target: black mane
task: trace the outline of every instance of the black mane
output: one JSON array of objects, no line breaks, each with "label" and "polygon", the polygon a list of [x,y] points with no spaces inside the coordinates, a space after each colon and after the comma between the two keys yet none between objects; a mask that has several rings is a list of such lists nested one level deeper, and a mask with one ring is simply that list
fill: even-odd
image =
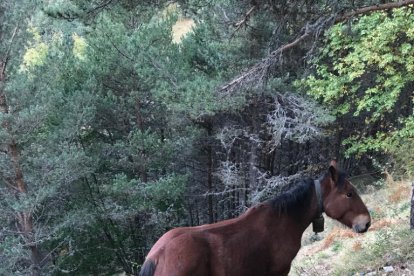
[{"label": "black mane", "polygon": [[[303,179],[293,185],[289,185],[277,196],[270,200],[270,203],[274,210],[281,214],[285,213],[289,214],[294,213],[300,213],[310,206],[310,202],[312,197],[311,189],[312,190],[314,184],[314,180],[310,178],[306,178],[308,179]],[[347,175],[344,171],[337,170],[338,181],[337,182],[337,187],[341,190],[344,188]],[[320,180],[331,177],[329,172],[323,176]]]},{"label": "black mane", "polygon": [[311,191],[314,182],[313,179],[307,178],[309,179],[303,179],[293,185],[289,185],[289,187],[283,192],[269,201],[274,210],[280,214],[285,213],[291,213],[302,212],[305,208],[309,207],[312,195]]}]

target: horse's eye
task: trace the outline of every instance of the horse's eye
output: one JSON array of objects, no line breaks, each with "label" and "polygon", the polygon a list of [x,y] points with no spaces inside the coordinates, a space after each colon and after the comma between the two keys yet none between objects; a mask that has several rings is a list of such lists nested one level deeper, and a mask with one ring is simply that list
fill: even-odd
[{"label": "horse's eye", "polygon": [[345,195],[349,198],[353,196],[353,193],[351,192],[349,192]]}]

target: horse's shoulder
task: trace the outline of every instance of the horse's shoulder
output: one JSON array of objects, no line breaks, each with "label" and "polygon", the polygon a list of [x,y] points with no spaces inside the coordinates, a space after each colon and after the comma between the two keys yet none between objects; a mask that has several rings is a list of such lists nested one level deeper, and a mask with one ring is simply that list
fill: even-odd
[{"label": "horse's shoulder", "polygon": [[158,254],[165,249],[166,245],[178,237],[187,232],[187,228],[190,228],[188,227],[179,227],[170,230],[163,234],[159,240],[155,243],[148,255],[149,256],[151,256],[155,254]]}]

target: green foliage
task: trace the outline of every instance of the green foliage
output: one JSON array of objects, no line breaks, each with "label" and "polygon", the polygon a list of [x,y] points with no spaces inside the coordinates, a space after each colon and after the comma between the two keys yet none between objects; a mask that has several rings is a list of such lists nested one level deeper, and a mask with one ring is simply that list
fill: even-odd
[{"label": "green foliage", "polygon": [[[15,229],[17,213],[24,211],[30,213],[34,223],[33,240],[47,257],[41,272],[47,274],[105,274],[125,271],[132,274],[154,240],[172,226],[194,224],[192,211],[197,211],[197,219],[204,215],[204,203],[195,202],[196,210],[187,209],[190,219],[184,209],[189,202],[198,200],[204,192],[206,158],[212,158],[215,167],[222,157],[215,147],[213,135],[206,127],[210,119],[219,121],[228,116],[240,117],[240,121],[256,120],[256,128],[266,129],[262,124],[268,110],[268,102],[256,102],[257,118],[248,111],[255,96],[272,99],[275,91],[291,91],[291,77],[287,74],[285,79],[274,79],[267,90],[243,89],[236,94],[218,94],[217,88],[267,54],[280,26],[273,22],[274,14],[265,8],[251,15],[246,26],[234,33],[232,22],[238,22],[249,6],[246,2],[228,1],[180,1],[181,7],[168,1],[72,1],[2,1],[0,5],[0,39],[0,59],[11,49],[5,82],[0,84],[1,93],[5,93],[10,112],[0,114],[0,130],[1,149],[8,149],[12,142],[17,144],[18,162],[29,192],[16,194],[9,184],[15,180],[15,166],[8,150],[0,151],[0,206],[4,211],[0,216],[0,223],[4,225],[0,233],[0,275],[28,275],[33,266],[25,238]],[[314,126],[322,126],[332,121],[331,117],[306,98],[292,97],[291,105],[282,111],[295,119],[287,124],[292,130],[288,137],[291,141],[302,143],[315,136]],[[179,44],[172,41],[171,28],[181,16],[194,16],[195,28]],[[259,144],[264,144],[265,131],[255,130],[251,137]],[[408,132],[401,132],[401,138],[410,136],[412,121],[402,117],[401,124],[406,126]],[[408,40],[400,46],[401,58],[408,57],[411,45]],[[233,156],[238,160],[247,159],[241,142]],[[358,55],[347,62],[354,67],[365,68],[357,62]],[[249,127],[241,126],[239,136],[250,135]],[[374,102],[361,105],[360,111],[376,106]],[[403,80],[395,78],[389,86],[395,92],[394,82]],[[294,27],[286,27],[289,35],[294,31]],[[208,157],[205,148],[214,149]],[[384,65],[393,66],[394,58]],[[10,41],[15,28],[17,35]],[[245,168],[241,162],[240,171]]]},{"label": "green foliage", "polygon": [[14,276],[15,275],[25,275],[24,270],[19,266],[19,262],[20,262],[23,256],[27,258],[28,252],[24,249],[24,245],[20,239],[9,236],[2,240],[0,244],[0,250],[3,258],[8,258],[8,262],[2,261],[2,265],[0,268],[0,274],[5,275],[9,274],[11,270],[15,272]]},{"label": "green foliage", "polygon": [[20,69],[24,71],[28,71],[32,70],[35,66],[40,66],[44,64],[46,56],[47,56],[48,52],[48,47],[45,43],[41,41],[40,35],[36,29],[37,28],[33,28],[28,31],[32,33],[34,42],[29,44],[23,57],[23,63]]},{"label": "green foliage", "polygon": [[159,180],[155,183],[148,183],[144,189],[145,196],[144,201],[150,204],[149,207],[152,207],[164,212],[171,209],[175,209],[179,210],[183,208],[183,197],[185,190],[187,180],[185,176],[168,176],[170,177],[163,178]]},{"label": "green foliage", "polygon": [[[394,9],[391,17],[384,13],[375,13],[371,15],[362,17],[356,22],[351,25],[338,24],[331,28],[327,36],[328,45],[322,52],[317,62],[317,77],[312,76],[307,79],[306,84],[310,88],[309,93],[314,96],[323,99],[325,103],[335,103],[344,98],[348,104],[335,109],[339,114],[349,112],[359,115],[363,111],[372,111],[373,120],[377,118],[394,107],[403,87],[413,81],[411,74],[414,62],[410,49],[414,41],[414,37],[410,34],[413,27],[412,22],[413,16],[410,9]],[[369,74],[373,74],[372,78]]]},{"label": "green foliage", "polygon": [[[413,27],[411,9],[394,9],[391,17],[384,13],[377,13],[367,16],[363,16],[356,22],[351,25],[336,24],[327,35],[328,46],[324,48],[318,61],[317,70],[317,77],[311,76],[306,83],[310,88],[309,93],[322,99],[327,103],[337,102],[341,98],[350,98],[347,102],[352,103],[337,109],[337,113],[353,112],[357,115],[364,111],[372,111],[372,117],[377,118],[394,107],[403,87],[414,79],[409,73],[414,69],[412,65],[414,61],[409,50],[412,46],[414,37],[410,34]],[[365,84],[366,79],[372,82]],[[329,64],[324,63],[329,60]],[[373,74],[372,78],[369,74]]]},{"label": "green foliage", "polygon": [[107,198],[108,202],[112,201],[116,208],[123,208],[122,212],[119,210],[110,210],[119,217],[122,213],[124,217],[132,214],[138,210],[145,209],[157,209],[158,211],[165,212],[168,210],[180,210],[183,206],[183,197],[188,177],[171,175],[152,182],[144,183],[140,182],[135,179],[129,179],[125,174],[121,174],[115,176],[112,182],[102,186],[102,190]]},{"label": "green foliage", "polygon": [[346,118],[350,114],[358,118],[362,123],[344,143],[348,149],[348,154],[360,154],[370,152],[384,152],[393,154],[397,163],[410,163],[406,170],[412,172],[412,158],[406,157],[403,162],[400,149],[402,145],[411,144],[414,129],[412,123],[414,116],[413,112],[412,87],[414,79],[414,58],[411,50],[414,44],[414,15],[411,8],[401,8],[386,12],[378,12],[361,17],[350,23],[334,25],[326,35],[326,45],[318,58],[314,60],[316,72],[302,82],[309,94],[322,101],[331,108],[336,116]]}]

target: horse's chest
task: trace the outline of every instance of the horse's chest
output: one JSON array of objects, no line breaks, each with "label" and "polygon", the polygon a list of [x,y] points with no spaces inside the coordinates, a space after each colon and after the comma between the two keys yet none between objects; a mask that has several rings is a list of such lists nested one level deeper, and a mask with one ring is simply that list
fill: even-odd
[{"label": "horse's chest", "polygon": [[266,266],[269,272],[261,275],[284,275],[277,272],[284,271],[289,269],[292,261],[298,252],[300,248],[300,239],[294,239],[287,237],[279,237],[271,241],[269,241],[263,249],[261,253],[262,259],[266,262],[265,266]]}]

